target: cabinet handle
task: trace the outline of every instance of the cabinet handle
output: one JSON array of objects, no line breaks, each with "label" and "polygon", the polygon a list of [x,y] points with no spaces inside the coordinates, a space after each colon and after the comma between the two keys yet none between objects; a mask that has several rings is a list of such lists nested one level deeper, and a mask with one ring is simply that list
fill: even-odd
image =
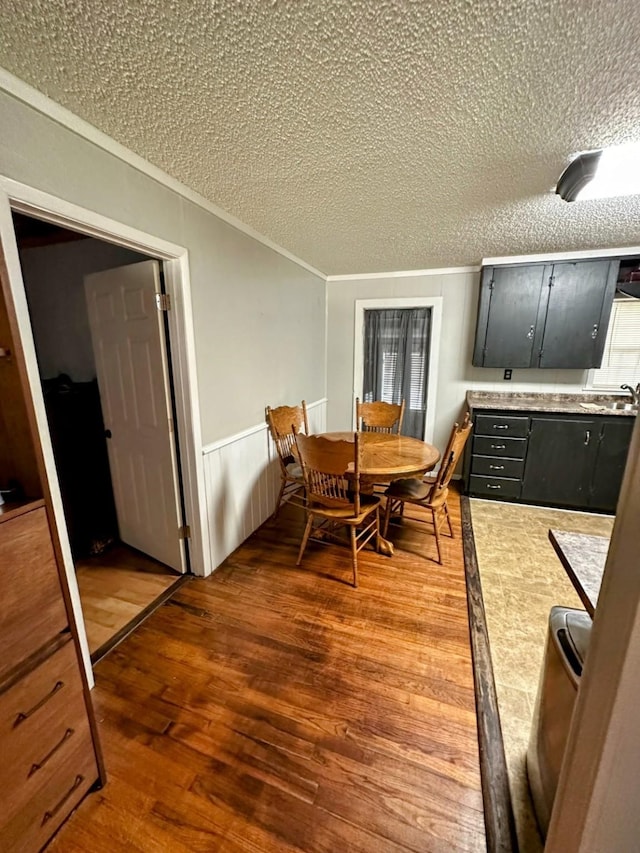
[{"label": "cabinet handle", "polygon": [[47,694],[35,705],[28,711],[19,713],[13,723],[13,728],[15,728],[30,717],[55,695],[58,691],[64,687],[64,681],[57,681],[51,691]]},{"label": "cabinet handle", "polygon": [[531,325],[527,334],[527,339],[532,340],[534,335],[534,325]]},{"label": "cabinet handle", "polygon": [[505,465],[489,465],[490,470],[498,470],[496,471],[504,470]]},{"label": "cabinet handle", "polygon": [[54,808],[45,812],[40,825],[43,826],[59,812],[68,798],[74,793],[84,780],[84,775],[78,774],[75,778],[73,785],[71,787]]},{"label": "cabinet handle", "polygon": [[506,449],[506,445],[502,444],[500,445],[496,445],[492,444],[491,446],[490,444],[491,449],[500,449],[498,450]]},{"label": "cabinet handle", "polygon": [[509,425],[505,424],[494,424],[493,427],[494,429],[507,430],[509,429]]},{"label": "cabinet handle", "polygon": [[28,778],[32,776],[37,771],[42,768],[74,733],[74,729],[68,727],[60,740],[40,762],[32,764],[28,774]]},{"label": "cabinet handle", "polygon": [[591,431],[589,430],[585,430],[584,446],[588,446],[590,442],[591,435]]},{"label": "cabinet handle", "polygon": [[501,489],[501,485],[493,484],[486,484],[487,488],[490,489]]}]

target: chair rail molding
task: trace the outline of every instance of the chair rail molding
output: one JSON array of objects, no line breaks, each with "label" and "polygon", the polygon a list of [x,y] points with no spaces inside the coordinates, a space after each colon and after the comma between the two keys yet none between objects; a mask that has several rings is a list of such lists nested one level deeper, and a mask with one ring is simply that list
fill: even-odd
[{"label": "chair rail molding", "polygon": [[[210,564],[215,568],[273,514],[280,484],[278,455],[265,421],[203,447]],[[307,405],[310,432],[317,433],[326,431],[327,398],[323,398]]]}]

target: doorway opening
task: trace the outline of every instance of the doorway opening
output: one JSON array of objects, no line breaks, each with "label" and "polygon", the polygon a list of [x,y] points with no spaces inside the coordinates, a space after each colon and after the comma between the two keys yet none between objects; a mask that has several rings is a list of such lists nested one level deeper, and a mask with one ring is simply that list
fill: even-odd
[{"label": "doorway opening", "polygon": [[22,213],[12,213],[52,446],[92,663],[99,659],[167,598],[189,569],[170,353],[166,319],[162,262],[152,257]]}]

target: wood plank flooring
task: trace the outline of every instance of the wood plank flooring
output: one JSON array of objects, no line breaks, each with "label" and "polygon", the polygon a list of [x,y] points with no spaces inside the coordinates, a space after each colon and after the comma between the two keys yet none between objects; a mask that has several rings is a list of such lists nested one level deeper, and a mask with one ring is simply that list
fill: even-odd
[{"label": "wood plank flooring", "polygon": [[349,552],[334,546],[310,545],[301,568],[295,566],[303,512],[288,507],[246,541],[211,578],[191,580],[96,666],[94,697],[109,777],[105,788],[88,796],[50,844],[51,853],[135,851],[275,851],[315,853],[418,851],[475,851],[486,850],[458,500],[451,502],[456,538],[445,542],[443,567],[428,558],[435,550],[431,537],[407,524],[389,534],[400,546],[392,559],[365,549],[359,556],[359,589],[351,589]]},{"label": "wood plank flooring", "polygon": [[94,653],[104,645],[157,598],[174,584],[180,575],[157,561],[121,543],[110,548],[102,555],[77,561],[76,573],[90,652]]}]

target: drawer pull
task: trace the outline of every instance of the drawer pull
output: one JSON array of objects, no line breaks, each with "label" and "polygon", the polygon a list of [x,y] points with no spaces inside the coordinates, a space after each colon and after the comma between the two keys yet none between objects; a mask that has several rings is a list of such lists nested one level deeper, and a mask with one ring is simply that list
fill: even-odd
[{"label": "drawer pull", "polygon": [[505,466],[503,465],[489,465],[490,470],[494,470],[499,471],[504,470]]},{"label": "drawer pull", "polygon": [[84,776],[79,774],[75,778],[73,785],[71,787],[54,808],[45,812],[41,824],[43,826],[58,813],[65,803],[72,795],[82,783],[84,780]]},{"label": "drawer pull", "polygon": [[506,445],[502,444],[500,445],[496,445],[492,444],[490,445],[491,449],[495,449],[500,450],[506,449]]},{"label": "drawer pull", "polygon": [[68,727],[61,739],[40,762],[32,764],[28,774],[28,778],[32,776],[37,771],[43,767],[64,744],[74,733],[74,729]]},{"label": "drawer pull", "polygon": [[493,489],[497,490],[501,489],[501,485],[497,484],[486,484],[486,487],[489,489]]},{"label": "drawer pull", "polygon": [[35,705],[29,710],[25,712],[20,712],[17,716],[13,724],[13,728],[15,728],[30,717],[55,695],[58,691],[64,687],[64,681],[57,681],[51,691],[47,694]]},{"label": "drawer pull", "polygon": [[494,424],[493,427],[494,429],[507,430],[509,429],[509,425],[507,424]]}]

